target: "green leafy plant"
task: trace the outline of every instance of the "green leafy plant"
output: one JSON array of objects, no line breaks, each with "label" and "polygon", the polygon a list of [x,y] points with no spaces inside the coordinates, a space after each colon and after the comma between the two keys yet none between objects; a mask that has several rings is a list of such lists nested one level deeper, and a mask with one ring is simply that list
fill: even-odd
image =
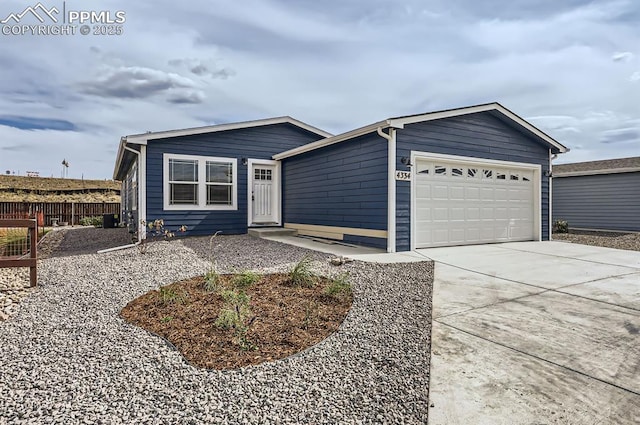
[{"label": "green leafy plant", "polygon": [[353,295],[352,294],[352,289],[351,285],[348,281],[349,277],[348,273],[345,273],[333,279],[329,283],[324,290],[325,294],[332,297],[339,298]]},{"label": "green leafy plant", "polygon": [[315,277],[311,269],[311,259],[308,255],[305,256],[293,266],[289,273],[289,279],[294,286],[311,287],[315,285],[316,281]]},{"label": "green leafy plant", "polygon": [[184,293],[179,293],[174,289],[167,286],[162,286],[159,288],[158,295],[159,299],[162,304],[170,304],[174,303],[183,302],[187,299]]},{"label": "green leafy plant", "polygon": [[234,330],[234,336],[233,340],[241,349],[246,350],[254,349],[255,345],[245,336],[256,317],[250,318],[252,313],[249,307],[250,297],[242,290],[227,290],[222,291],[220,294],[224,302],[224,306],[221,310],[216,320],[215,325],[226,330]]},{"label": "green leafy plant", "polygon": [[568,233],[569,229],[568,222],[565,220],[558,219],[553,222],[553,233]]},{"label": "green leafy plant", "polygon": [[220,288],[220,275],[214,270],[209,270],[204,276],[204,286],[206,291],[211,292],[217,292]]},{"label": "green leafy plant", "polygon": [[234,287],[242,291],[246,290],[248,288],[258,281],[261,277],[260,275],[254,272],[250,271],[244,271],[244,272],[234,275],[232,283]]},{"label": "green leafy plant", "polygon": [[162,324],[163,323],[167,323],[174,319],[173,318],[172,316],[166,316],[161,319]]},{"label": "green leafy plant", "polygon": [[80,219],[80,225],[85,226],[87,226],[102,227],[103,223],[103,217],[101,216],[92,216],[88,217],[84,217]]}]

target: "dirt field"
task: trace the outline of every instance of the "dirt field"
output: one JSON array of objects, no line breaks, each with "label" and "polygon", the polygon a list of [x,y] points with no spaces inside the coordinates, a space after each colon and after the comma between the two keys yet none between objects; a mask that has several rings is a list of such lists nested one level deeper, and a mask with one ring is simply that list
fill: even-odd
[{"label": "dirt field", "polygon": [[109,180],[90,180],[32,177],[0,175],[0,202],[120,202],[120,182]]}]

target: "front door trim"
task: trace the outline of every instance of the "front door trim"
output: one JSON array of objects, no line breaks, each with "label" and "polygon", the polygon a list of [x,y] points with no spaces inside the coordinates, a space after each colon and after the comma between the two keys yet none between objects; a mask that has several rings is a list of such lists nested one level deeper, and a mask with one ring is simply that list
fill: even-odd
[{"label": "front door trim", "polygon": [[274,193],[274,207],[276,211],[276,215],[274,218],[274,224],[269,224],[271,225],[282,226],[281,201],[281,162],[276,160],[257,159],[249,158],[247,164],[247,221],[248,227],[255,227],[266,226],[263,224],[257,223],[253,223],[253,196],[254,174],[254,167],[257,165],[269,165],[274,167],[273,184],[275,188]]}]

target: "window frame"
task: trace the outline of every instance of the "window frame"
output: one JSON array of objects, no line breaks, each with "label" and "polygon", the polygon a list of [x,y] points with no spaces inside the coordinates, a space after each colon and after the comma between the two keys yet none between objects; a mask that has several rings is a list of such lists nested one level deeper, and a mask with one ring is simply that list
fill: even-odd
[{"label": "window frame", "polygon": [[[238,210],[237,194],[238,182],[237,158],[202,156],[163,153],[163,206],[164,210],[182,211],[197,210]],[[170,196],[169,165],[170,159],[177,160],[182,160],[197,161],[198,172],[196,186],[197,184],[198,204],[178,204],[174,205],[170,204]],[[232,194],[231,205],[211,204],[207,204],[207,187],[213,183],[207,183],[207,162],[214,162],[231,164],[232,168],[231,196]]]}]

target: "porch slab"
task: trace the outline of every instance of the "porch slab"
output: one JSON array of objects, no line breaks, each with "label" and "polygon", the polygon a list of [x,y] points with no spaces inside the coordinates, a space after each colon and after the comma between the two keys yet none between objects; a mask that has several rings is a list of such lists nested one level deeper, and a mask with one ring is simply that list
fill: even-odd
[{"label": "porch slab", "polygon": [[273,236],[294,236],[297,234],[297,230],[293,229],[289,229],[280,227],[269,227],[265,228],[248,228],[248,234],[255,237],[262,238],[267,238]]}]

